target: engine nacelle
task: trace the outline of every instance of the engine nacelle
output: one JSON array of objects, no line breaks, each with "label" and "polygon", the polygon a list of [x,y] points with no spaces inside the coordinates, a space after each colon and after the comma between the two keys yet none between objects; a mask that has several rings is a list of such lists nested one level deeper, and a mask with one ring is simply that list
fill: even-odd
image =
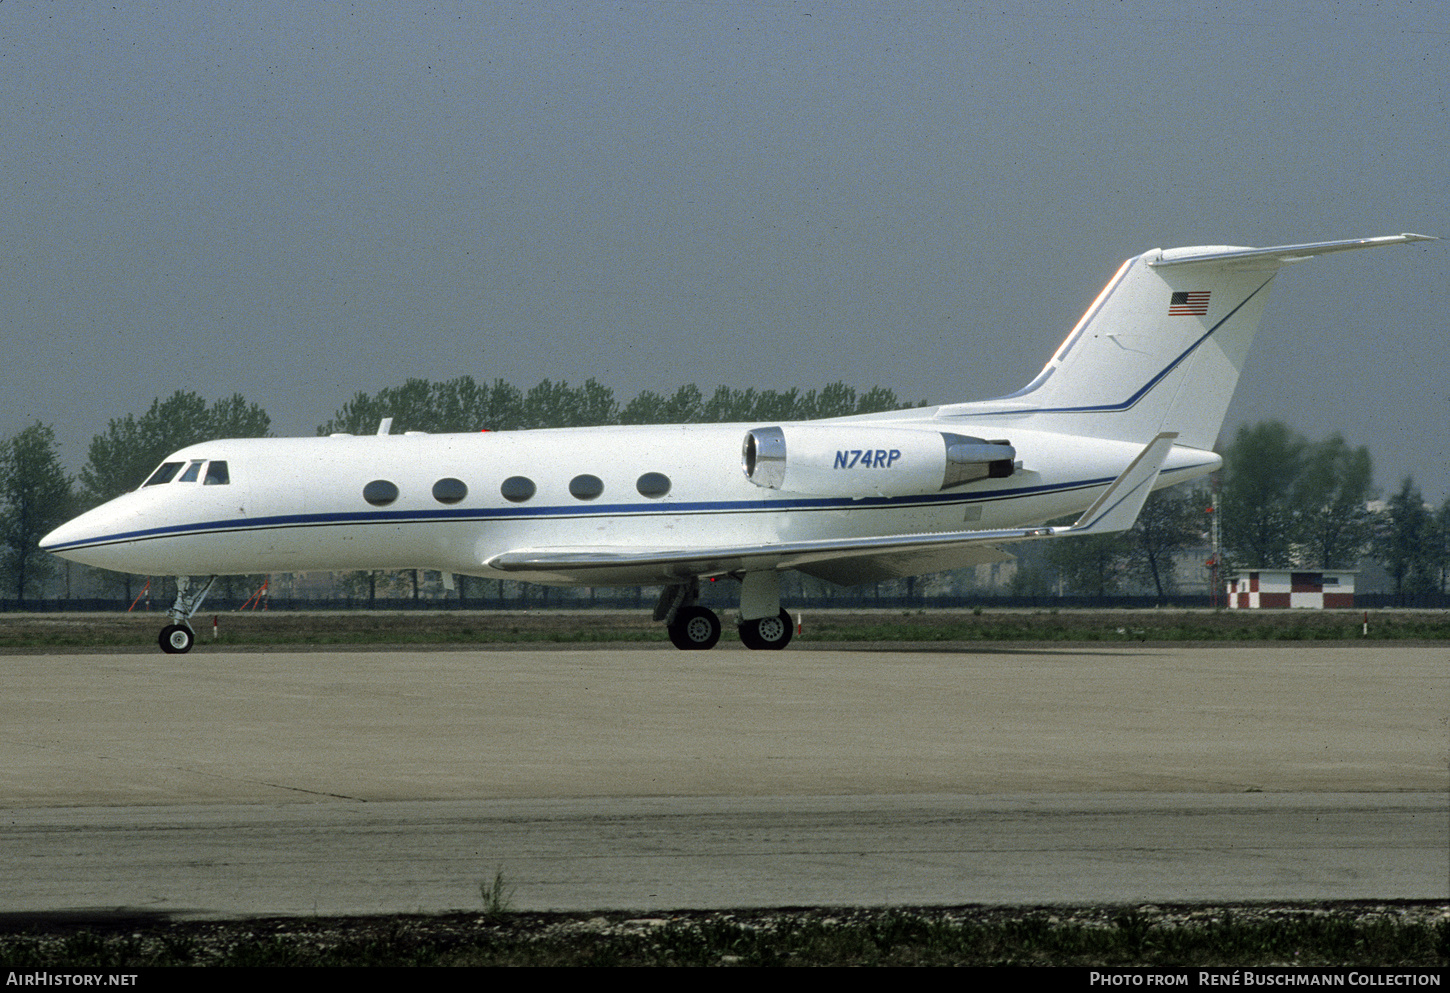
[{"label": "engine nacelle", "polygon": [[937,431],[848,424],[801,424],[751,429],[744,438],[741,463],[746,476],[756,485],[785,492],[822,496],[889,497],[937,493],[982,478],[1012,476],[1016,452],[1006,441],[992,441]]}]

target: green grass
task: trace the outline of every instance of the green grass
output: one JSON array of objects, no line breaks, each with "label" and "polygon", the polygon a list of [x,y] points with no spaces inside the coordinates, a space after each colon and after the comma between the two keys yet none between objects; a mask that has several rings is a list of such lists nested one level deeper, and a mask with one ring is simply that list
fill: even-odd
[{"label": "green grass", "polygon": [[492,920],[500,919],[513,912],[512,902],[515,892],[515,887],[507,882],[500,868],[491,881],[485,880],[478,883],[484,918]]},{"label": "green grass", "polygon": [[409,916],[393,918],[292,919],[116,926],[112,929],[0,936],[0,968],[22,971],[59,968],[111,971],[153,966],[503,966],[778,966],[1027,965],[1050,966],[1388,966],[1444,969],[1450,962],[1450,906],[1379,907],[1241,908],[944,908],[706,912],[680,912],[642,921],[620,913]]},{"label": "green grass", "polygon": [[[1362,611],[1291,611],[1278,612],[1191,610],[978,610],[856,611],[805,611],[802,643],[900,642],[905,643],[1037,642],[1116,643],[1149,642],[1355,642],[1364,641]],[[651,621],[648,611],[576,611],[299,612],[277,611],[197,615],[198,651],[213,645],[212,617],[218,618],[219,645],[239,648],[281,646],[664,643],[664,627]],[[34,614],[0,613],[0,650],[133,648],[152,649],[165,618],[160,614]],[[1371,613],[1367,639],[1373,641],[1450,641],[1450,611],[1383,611]]]},{"label": "green grass", "polygon": [[955,642],[1150,642],[1436,640],[1450,640],[1450,612],[1373,614],[1368,635],[1363,635],[1363,614],[1307,612],[1264,614],[1234,611],[1085,611],[915,612],[888,619],[853,616],[838,621],[833,614],[807,615],[805,638],[816,641]]}]

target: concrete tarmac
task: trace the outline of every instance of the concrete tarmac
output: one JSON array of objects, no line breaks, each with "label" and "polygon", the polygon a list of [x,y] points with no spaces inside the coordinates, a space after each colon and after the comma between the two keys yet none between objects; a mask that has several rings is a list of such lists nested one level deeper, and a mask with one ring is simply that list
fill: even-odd
[{"label": "concrete tarmac", "polygon": [[103,654],[0,657],[0,844],[7,870],[0,912],[129,906],[189,913],[313,913],[439,910],[477,905],[477,883],[502,869],[520,908],[562,908],[974,902],[1008,903],[1264,899],[1450,899],[1450,649],[1372,645],[989,648],[967,652],[823,651],[681,653],[657,649],[243,653],[201,648],[187,657]]}]

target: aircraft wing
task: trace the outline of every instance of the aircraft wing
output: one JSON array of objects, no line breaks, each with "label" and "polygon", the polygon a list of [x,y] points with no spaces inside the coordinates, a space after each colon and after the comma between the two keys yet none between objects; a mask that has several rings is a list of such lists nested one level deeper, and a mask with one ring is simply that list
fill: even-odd
[{"label": "aircraft wing", "polygon": [[1152,489],[1177,433],[1159,434],[1076,522],[1068,527],[1031,527],[868,537],[851,537],[757,544],[681,548],[551,547],[512,550],[495,556],[484,563],[493,571],[527,573],[553,581],[588,584],[676,584],[692,578],[745,572],[795,569],[844,585],[917,575],[1010,558],[995,546],[1030,539],[1116,532],[1131,528]]}]

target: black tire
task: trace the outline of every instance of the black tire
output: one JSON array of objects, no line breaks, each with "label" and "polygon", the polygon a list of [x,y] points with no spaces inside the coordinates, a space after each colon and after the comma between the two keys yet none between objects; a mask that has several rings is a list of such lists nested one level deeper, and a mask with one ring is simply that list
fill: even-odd
[{"label": "black tire", "polygon": [[672,643],[681,650],[707,650],[714,647],[721,635],[721,624],[717,615],[709,609],[697,606],[692,606],[679,610],[675,620],[667,629]]},{"label": "black tire", "polygon": [[160,631],[159,642],[162,651],[168,654],[183,654],[189,652],[194,643],[194,633],[188,628],[181,625],[169,625]]},{"label": "black tire", "polygon": [[743,645],[752,650],[779,650],[785,648],[790,642],[794,633],[794,626],[789,614],[783,608],[778,616],[742,622],[737,629]]}]

